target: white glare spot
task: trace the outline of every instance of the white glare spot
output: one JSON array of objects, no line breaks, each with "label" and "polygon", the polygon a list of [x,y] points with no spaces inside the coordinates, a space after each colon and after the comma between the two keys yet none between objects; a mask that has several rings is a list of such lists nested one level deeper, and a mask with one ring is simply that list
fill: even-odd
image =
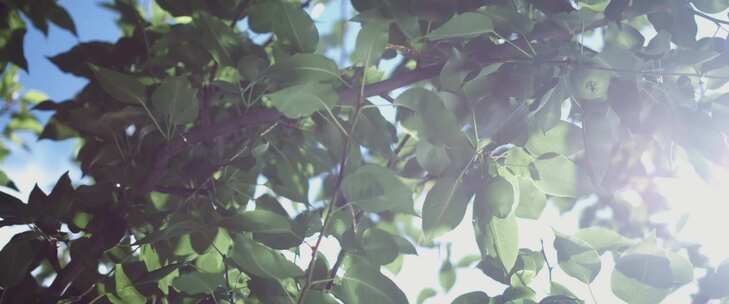
[{"label": "white glare spot", "polygon": [[325,10],[325,6],[322,2],[315,4],[313,8],[312,7],[311,16],[313,18],[319,18],[324,11]]},{"label": "white glare spot", "polygon": [[134,125],[129,125],[125,130],[126,135],[128,136],[132,136],[134,134],[136,130],[136,126]]}]

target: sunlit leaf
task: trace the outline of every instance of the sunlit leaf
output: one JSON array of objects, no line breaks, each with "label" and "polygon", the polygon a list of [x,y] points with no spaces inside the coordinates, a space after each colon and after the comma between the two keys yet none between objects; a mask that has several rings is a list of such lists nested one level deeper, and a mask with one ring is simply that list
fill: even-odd
[{"label": "sunlit leaf", "polygon": [[596,250],[586,243],[580,240],[557,233],[556,234],[554,245],[557,255],[560,268],[569,275],[587,284],[591,283],[595,279],[601,268],[601,262]]},{"label": "sunlit leaf", "polygon": [[347,270],[345,274],[341,279],[342,283],[335,288],[334,292],[337,297],[346,303],[382,303],[393,304],[408,303],[406,296],[391,280],[383,275],[371,264],[361,261],[354,261]]},{"label": "sunlit leaf", "polygon": [[419,292],[416,302],[418,304],[423,304],[427,300],[430,298],[434,297],[437,293],[434,289],[430,288],[425,288]]},{"label": "sunlit leaf", "polygon": [[443,290],[447,292],[452,289],[456,282],[456,273],[455,269],[450,261],[446,260],[440,267],[438,276],[440,285],[443,289]]}]

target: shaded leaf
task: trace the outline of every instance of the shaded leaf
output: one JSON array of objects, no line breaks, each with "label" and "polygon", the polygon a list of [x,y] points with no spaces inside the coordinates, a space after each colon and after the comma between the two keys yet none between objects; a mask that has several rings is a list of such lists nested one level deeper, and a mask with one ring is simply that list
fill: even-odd
[{"label": "shaded leaf", "polygon": [[422,225],[423,231],[434,237],[454,229],[461,221],[465,214],[466,207],[473,194],[466,188],[461,180],[450,178],[443,178],[436,181],[435,185],[431,188],[427,195],[423,206],[422,217]]},{"label": "shaded leaf", "polygon": [[465,12],[467,13],[458,14],[453,16],[442,25],[429,33],[425,37],[431,40],[439,40],[455,38],[473,38],[493,31],[493,24],[490,17],[479,13],[471,12]]},{"label": "shaded leaf", "polygon": [[394,174],[391,170],[375,165],[368,164],[358,168],[355,172],[350,174],[345,177],[342,183],[342,191],[349,202],[354,204],[366,211],[371,212],[378,212],[395,209],[400,210],[404,210],[412,208],[413,203],[410,189],[401,182]]},{"label": "shaded leaf", "polygon": [[93,65],[89,65],[102,88],[113,97],[119,101],[130,104],[144,104],[146,99],[145,86],[135,78],[118,72],[116,71]]}]

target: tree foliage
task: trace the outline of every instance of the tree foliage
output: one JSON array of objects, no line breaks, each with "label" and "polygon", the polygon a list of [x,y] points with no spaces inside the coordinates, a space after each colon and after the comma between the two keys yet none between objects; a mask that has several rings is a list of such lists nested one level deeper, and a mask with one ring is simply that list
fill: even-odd
[{"label": "tree foliage", "polygon": [[[457,284],[456,268],[475,267],[507,288],[502,295],[476,291],[458,296],[453,303],[582,303],[551,276],[555,267],[587,285],[602,271],[600,255],[610,251],[615,262],[611,280],[613,294],[629,303],[657,303],[684,284],[697,284],[696,303],[729,297],[727,264],[709,265],[697,246],[677,241],[669,226],[651,221],[651,215],[668,208],[650,179],[673,174],[675,157],[687,158],[699,174],[708,177],[711,166],[726,165],[729,97],[720,90],[729,79],[725,38],[697,38],[696,17],[724,24],[710,15],[729,8],[727,0],[644,0],[502,0],[351,0],[356,16],[336,24],[334,31],[323,33],[309,13],[314,2],[337,6],[336,1],[234,0],[157,0],[149,17],[131,0],[116,0],[105,5],[118,13],[123,36],[117,42],[81,42],[66,52],[48,58],[61,70],[89,81],[75,97],[61,102],[32,97],[13,108],[7,135],[26,128],[43,140],[81,139],[76,161],[90,182],[76,185],[64,174],[49,194],[36,187],[26,203],[8,194],[0,195],[0,225],[29,225],[32,230],[15,235],[0,252],[2,299],[9,303],[85,302],[136,303],[407,303],[407,297],[385,273],[398,271],[403,255],[417,254],[416,247],[439,247],[439,238],[471,216],[480,256],[437,264],[442,291]],[[26,19],[45,34],[49,22],[75,33],[74,21],[53,1],[12,1],[0,3],[0,64],[4,74],[0,90],[6,102],[13,100],[15,67],[28,69],[22,50]],[[572,235],[555,232],[554,242],[545,246],[556,251],[556,261],[539,251],[519,247],[519,219],[537,219],[548,204],[570,213],[576,201],[592,196],[597,200],[579,213],[581,229]],[[548,271],[551,291],[541,295],[531,288],[537,273]],[[318,251],[324,242],[337,242],[342,251],[331,261]],[[640,204],[632,204],[617,194],[626,189],[639,193]],[[29,107],[53,114],[43,127]],[[356,36],[353,53],[344,46],[346,33]],[[419,304],[438,293],[429,287],[418,296]],[[702,268],[706,275],[693,277]]]}]

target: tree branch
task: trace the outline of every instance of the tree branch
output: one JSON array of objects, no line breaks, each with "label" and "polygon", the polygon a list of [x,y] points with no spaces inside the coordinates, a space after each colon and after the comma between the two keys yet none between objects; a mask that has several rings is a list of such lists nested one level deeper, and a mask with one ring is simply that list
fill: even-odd
[{"label": "tree branch", "polygon": [[[390,92],[397,89],[410,85],[419,81],[430,79],[438,75],[441,71],[445,62],[441,62],[418,68],[414,70],[395,75],[388,79],[372,84],[365,86],[363,92],[363,97],[368,97]],[[477,51],[477,57],[475,59],[479,68],[491,64],[494,60],[479,60],[479,58],[490,58],[498,60],[500,58],[513,58],[515,53],[514,46],[524,49],[534,42],[527,41],[522,34],[518,39],[511,41],[511,43],[505,43],[493,46]],[[549,40],[568,41],[577,33],[570,32],[558,27],[555,27],[539,32],[533,34],[530,41],[545,41]],[[649,13],[666,10],[670,7],[667,5],[658,5],[647,12],[640,12],[633,10],[622,15],[624,20]],[[357,97],[359,88],[346,89],[339,91],[340,100],[352,100]],[[607,25],[612,20],[602,19],[585,26],[584,31],[590,31]]]}]

